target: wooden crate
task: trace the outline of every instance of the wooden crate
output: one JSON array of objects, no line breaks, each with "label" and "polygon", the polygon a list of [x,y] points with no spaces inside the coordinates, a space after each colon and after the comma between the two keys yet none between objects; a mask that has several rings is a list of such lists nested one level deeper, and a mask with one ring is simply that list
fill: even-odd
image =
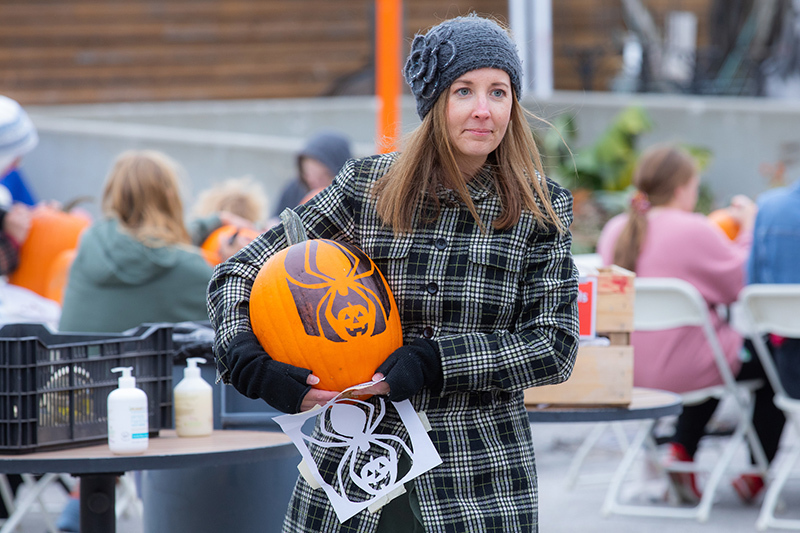
[{"label": "wooden crate", "polygon": [[630,344],[630,333],[633,329],[634,273],[617,266],[598,268],[597,306],[596,327],[598,337],[606,337],[610,339],[611,346],[580,345],[571,377],[564,383],[531,388],[525,391],[525,404],[530,405],[615,406],[628,405],[631,401],[633,385],[633,348]]},{"label": "wooden crate", "polygon": [[629,345],[619,346],[580,346],[571,378],[564,383],[530,388],[525,391],[525,404],[530,405],[545,404],[549,405],[608,406],[628,405],[631,401],[633,384],[633,347]]},{"label": "wooden crate", "polygon": [[630,333],[633,329],[634,283],[635,273],[615,265],[598,269],[598,279],[596,313],[596,330],[599,336],[608,336],[603,333]]}]

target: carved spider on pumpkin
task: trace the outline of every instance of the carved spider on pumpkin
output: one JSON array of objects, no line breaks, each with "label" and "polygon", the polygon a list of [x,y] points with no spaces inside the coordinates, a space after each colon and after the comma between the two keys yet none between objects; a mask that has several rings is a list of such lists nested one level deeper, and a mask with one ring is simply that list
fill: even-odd
[{"label": "carved spider on pumpkin", "polygon": [[[346,498],[345,481],[347,476],[360,488],[369,495],[376,496],[382,488],[393,486],[397,482],[398,468],[397,449],[389,443],[396,443],[412,458],[411,448],[400,438],[394,435],[373,433],[385,415],[385,401],[379,397],[379,409],[376,414],[374,404],[365,401],[352,399],[337,401],[325,409],[318,427],[321,433],[328,440],[322,441],[311,436],[304,435],[304,439],[323,448],[346,447],[336,472],[336,489],[339,494]],[[358,469],[362,456],[368,453],[369,460]]]},{"label": "carved spider on pumpkin", "polygon": [[[328,339],[335,342],[344,342],[348,339],[359,336],[370,336],[382,333],[386,328],[390,304],[383,279],[374,264],[358,248],[342,243],[324,240],[311,240],[306,246],[286,254],[285,267],[290,290],[307,334],[317,336],[321,333]],[[325,261],[317,260],[324,253]],[[329,247],[335,250],[329,250],[322,247]]]}]

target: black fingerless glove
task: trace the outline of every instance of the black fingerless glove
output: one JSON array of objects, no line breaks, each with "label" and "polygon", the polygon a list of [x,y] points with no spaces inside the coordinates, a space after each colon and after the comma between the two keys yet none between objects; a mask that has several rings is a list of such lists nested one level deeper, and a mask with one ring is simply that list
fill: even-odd
[{"label": "black fingerless glove", "polygon": [[230,371],[230,382],[239,392],[251,399],[261,399],[279,411],[292,414],[298,413],[303,399],[311,388],[305,381],[312,371],[273,360],[263,349],[254,333],[250,332],[243,332],[236,335],[230,343],[226,356]]},{"label": "black fingerless glove", "polygon": [[433,341],[425,339],[416,339],[411,343],[396,349],[376,371],[383,374],[386,382],[390,387],[389,400],[394,401],[401,401],[409,398],[415,394],[424,386],[436,391],[441,389],[443,379],[438,344]]}]

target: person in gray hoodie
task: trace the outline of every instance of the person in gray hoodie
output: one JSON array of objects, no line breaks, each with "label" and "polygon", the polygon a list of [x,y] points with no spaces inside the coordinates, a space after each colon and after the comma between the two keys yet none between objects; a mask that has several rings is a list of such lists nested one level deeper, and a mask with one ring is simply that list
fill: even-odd
[{"label": "person in gray hoodie", "polygon": [[146,322],[174,322],[207,320],[206,289],[213,270],[192,242],[183,220],[183,211],[175,164],[162,153],[154,151],[128,151],[118,157],[105,184],[102,204],[103,218],[87,229],[81,239],[66,287],[59,329],[63,331],[120,332]]},{"label": "person in gray hoodie", "polygon": [[304,147],[297,155],[298,177],[288,184],[283,190],[273,213],[273,217],[278,217],[285,208],[293,208],[300,204],[310,192],[320,190],[328,186],[347,160],[352,157],[349,138],[338,132],[328,130],[319,132],[310,138]]}]

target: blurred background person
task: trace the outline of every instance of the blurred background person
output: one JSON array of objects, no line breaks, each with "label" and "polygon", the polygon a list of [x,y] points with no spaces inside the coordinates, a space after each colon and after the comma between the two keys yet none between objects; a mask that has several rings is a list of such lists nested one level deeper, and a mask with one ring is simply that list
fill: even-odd
[{"label": "blurred background person", "polygon": [[194,244],[202,247],[212,265],[216,264],[226,259],[245,246],[268,226],[266,221],[268,198],[261,184],[250,177],[227,179],[201,192],[193,208],[193,217],[188,227]]},{"label": "blurred background person", "polygon": [[278,217],[285,208],[292,208],[300,205],[310,192],[318,191],[328,186],[347,160],[352,157],[350,140],[346,136],[339,132],[327,130],[318,132],[310,138],[297,156],[298,176],[284,188],[281,194],[273,212],[273,217]]},{"label": "blurred background person", "polygon": [[[24,109],[13,99],[0,95],[0,184],[6,191],[0,191],[0,196],[5,196],[6,192],[10,193],[11,199],[14,203],[23,203],[31,206],[35,204],[35,200],[18,167],[23,157],[38,145],[38,135],[36,129]],[[0,197],[0,205],[4,203]]]},{"label": "blurred background person", "polygon": [[211,269],[191,240],[185,225],[176,164],[162,153],[154,151],[127,151],[118,157],[106,181],[102,199],[103,218],[86,230],[81,239],[66,287],[59,330],[68,331],[120,332],[146,322],[176,322],[207,319],[205,303],[205,291],[211,276]]},{"label": "blurred background person", "polygon": [[[34,204],[34,200],[17,168],[23,156],[35,148],[38,143],[38,134],[27,114],[16,101],[0,94],[0,276],[9,276],[19,265],[19,249],[29,233],[31,221],[31,213],[27,206]],[[20,475],[9,475],[8,479],[11,490],[14,494],[23,481]],[[0,518],[7,518],[8,514],[4,503],[0,497]]]},{"label": "blurred background person", "polygon": [[[164,154],[156,151],[126,151],[117,158],[105,183],[102,199],[103,217],[84,232],[68,277],[59,327],[60,331],[101,332],[121,332],[147,322],[178,322],[207,320],[205,292],[213,270],[193,244],[185,225],[176,164]],[[63,531],[79,531],[79,496],[73,493],[56,524]]]},{"label": "blurred background person", "polygon": [[[754,241],[748,263],[748,284],[762,283],[777,284],[800,283],[800,202],[800,179],[789,186],[771,190],[758,197],[758,214],[755,221],[754,234]],[[786,338],[770,335],[769,344],[784,387],[787,393],[794,398],[800,398],[800,339]]]},{"label": "blurred background person", "polygon": [[38,134],[27,114],[15,100],[0,95],[0,276],[8,275],[17,267],[19,258],[19,248],[27,236],[31,222],[31,215],[27,206],[35,204],[33,198],[17,170],[19,164],[23,156],[35,148],[38,143]]},{"label": "blurred background person", "polygon": [[[745,265],[750,249],[756,205],[746,196],[735,196],[728,210],[739,222],[740,232],[733,241],[704,215],[694,212],[698,198],[700,179],[698,166],[688,153],[674,146],[658,145],[644,151],[633,175],[633,184],[636,188],[629,211],[610,220],[602,231],[597,248],[605,264],[616,264],[633,271],[640,277],[671,277],[683,279],[696,287],[708,304],[717,334],[733,374],[739,380],[763,378],[764,373],[757,358],[743,351],[743,337],[715,312],[716,306],[733,304],[744,284]],[[681,393],[721,384],[722,380],[703,331],[698,327],[684,327],[659,332],[634,332],[631,339],[634,349],[634,385],[667,390]],[[712,399],[696,405],[686,405],[678,418],[668,451],[667,461],[692,461],[701,439],[719,401]],[[772,403],[773,390],[766,384],[755,393],[754,425],[768,460],[772,461],[777,451],[783,424],[783,415]],[[701,495],[693,472],[670,472],[670,481],[678,497],[685,503],[697,503]],[[763,487],[763,479],[761,485],[746,493],[738,491],[743,500],[750,502]],[[743,478],[736,478],[733,485],[741,484]]]}]

